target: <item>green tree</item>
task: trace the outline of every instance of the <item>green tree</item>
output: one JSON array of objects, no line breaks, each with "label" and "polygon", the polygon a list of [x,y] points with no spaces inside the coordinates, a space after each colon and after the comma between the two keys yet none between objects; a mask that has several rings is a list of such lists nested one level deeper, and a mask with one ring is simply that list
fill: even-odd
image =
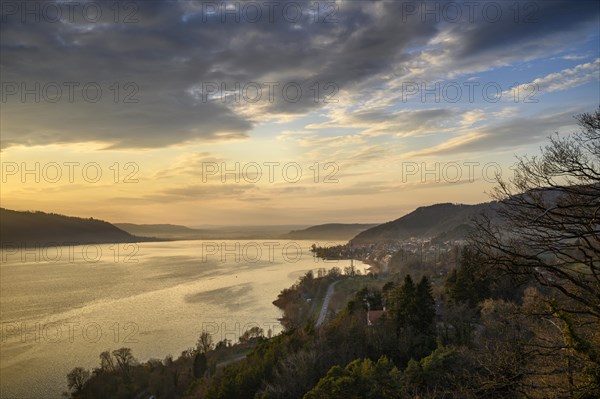
[{"label": "green tree", "polygon": [[415,292],[415,302],[414,311],[415,313],[412,318],[412,325],[419,333],[432,333],[436,311],[435,306],[435,301],[433,297],[432,288],[428,278],[424,275],[417,285]]},{"label": "green tree", "polygon": [[[463,354],[463,350],[453,347],[446,347],[440,346],[429,355],[419,361],[411,360],[404,372],[402,378],[402,383],[403,391],[407,397],[455,397],[466,398],[465,393],[466,377],[471,374],[471,366],[469,361]],[[456,395],[456,394],[462,391],[462,395]],[[426,396],[429,392],[430,396]],[[440,393],[440,395],[433,394]]]},{"label": "green tree", "polygon": [[198,378],[203,376],[207,370],[207,359],[205,353],[199,352],[195,355],[194,359],[193,368],[193,374],[195,378]]},{"label": "green tree", "polygon": [[391,291],[390,296],[390,312],[395,325],[397,337],[401,335],[401,330],[408,325],[412,314],[414,314],[415,302],[415,295],[416,289],[411,276],[407,275],[404,280],[403,284],[399,287]]},{"label": "green tree", "polygon": [[413,281],[411,276],[407,274],[402,285],[392,290],[389,299],[391,319],[392,327],[395,331],[398,344],[398,351],[394,356],[394,360],[401,364],[405,364],[411,358],[419,359],[428,354],[435,348],[435,303],[428,278],[424,276],[416,286]]},{"label": "green tree", "polygon": [[459,268],[452,271],[446,279],[445,284],[446,293],[450,301],[457,304],[464,303],[471,307],[476,307],[479,302],[485,299],[489,296],[490,287],[490,281],[489,276],[484,269],[485,263],[480,254],[469,246],[465,246],[462,251],[461,255]]},{"label": "green tree", "polygon": [[377,399],[398,398],[401,392],[400,381],[400,373],[390,360],[385,357],[382,357],[375,363],[369,359],[362,360],[358,359],[350,363],[344,369],[336,365],[329,370],[326,376],[321,379],[315,387],[304,396],[304,399],[336,399],[340,398],[357,399]]}]

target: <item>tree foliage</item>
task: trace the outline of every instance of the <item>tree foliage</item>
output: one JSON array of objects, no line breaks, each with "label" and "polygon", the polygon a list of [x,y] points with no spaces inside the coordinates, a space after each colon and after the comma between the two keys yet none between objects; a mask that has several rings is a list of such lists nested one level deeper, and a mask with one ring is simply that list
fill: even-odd
[{"label": "tree foliage", "polygon": [[368,359],[362,360],[358,359],[352,362],[345,367],[335,366],[330,369],[325,377],[320,380],[316,386],[304,396],[304,399],[336,399],[340,398],[357,399],[375,399],[398,398],[400,394],[400,373],[391,361],[385,357],[381,357],[376,363]]},{"label": "tree foliage", "polygon": [[446,277],[445,288],[449,301],[458,304],[463,303],[473,308],[481,301],[489,296],[489,290],[490,280],[489,276],[485,274],[483,268],[484,262],[475,250],[468,246],[463,249],[461,254],[460,267],[454,270]]}]

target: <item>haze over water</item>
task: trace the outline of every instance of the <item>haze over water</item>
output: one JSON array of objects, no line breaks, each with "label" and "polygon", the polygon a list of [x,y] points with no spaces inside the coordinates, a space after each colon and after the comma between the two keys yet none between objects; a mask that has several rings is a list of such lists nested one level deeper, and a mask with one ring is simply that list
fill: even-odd
[{"label": "haze over water", "polygon": [[2,253],[0,288],[0,318],[2,330],[0,373],[2,377],[2,398],[59,397],[66,388],[66,374],[76,365],[91,369],[99,365],[99,353],[129,346],[138,360],[143,361],[153,358],[163,359],[168,353],[176,357],[184,350],[195,345],[196,340],[203,328],[213,332],[214,342],[227,338],[235,340],[248,328],[258,324],[267,333],[269,327],[275,335],[283,330],[277,320],[282,313],[271,303],[282,289],[288,287],[310,269],[348,266],[346,261],[324,261],[314,258],[309,250],[312,241],[182,241],[154,243],[100,245],[87,248],[87,255],[81,247],[63,247],[57,261],[57,248],[42,252],[30,252],[23,260],[22,253]]}]

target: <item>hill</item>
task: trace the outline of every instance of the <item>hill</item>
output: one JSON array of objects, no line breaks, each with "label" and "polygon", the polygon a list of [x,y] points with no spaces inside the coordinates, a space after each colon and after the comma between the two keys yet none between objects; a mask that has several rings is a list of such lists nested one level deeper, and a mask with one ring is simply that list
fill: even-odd
[{"label": "hill", "polygon": [[89,218],[71,217],[53,213],[17,211],[0,208],[0,241],[2,246],[40,246],[63,245],[74,245],[98,243],[117,243],[149,241],[154,239],[134,236],[105,221]]},{"label": "hill", "polygon": [[173,240],[200,239],[205,238],[209,232],[208,230],[194,229],[183,225],[163,224],[144,224],[122,223],[114,223],[115,226],[133,235],[147,236]]},{"label": "hill", "polygon": [[283,239],[296,239],[301,240],[310,239],[333,240],[348,240],[360,233],[366,230],[377,226],[377,224],[350,224],[333,223],[327,224],[313,226],[300,230],[294,230],[280,237]]},{"label": "hill", "polygon": [[358,234],[350,241],[356,245],[366,245],[374,243],[389,242],[408,239],[412,237],[450,240],[462,239],[466,237],[471,228],[470,221],[474,216],[482,212],[493,210],[495,202],[472,205],[445,203],[428,206],[420,207],[414,211],[395,220],[373,227]]},{"label": "hill", "polygon": [[121,223],[115,223],[116,226],[131,234],[138,235],[156,237],[161,239],[176,240],[208,240],[223,239],[227,240],[274,239],[280,238],[292,229],[305,226],[216,226],[211,226],[203,228],[193,228],[181,225],[165,224],[143,224]]}]

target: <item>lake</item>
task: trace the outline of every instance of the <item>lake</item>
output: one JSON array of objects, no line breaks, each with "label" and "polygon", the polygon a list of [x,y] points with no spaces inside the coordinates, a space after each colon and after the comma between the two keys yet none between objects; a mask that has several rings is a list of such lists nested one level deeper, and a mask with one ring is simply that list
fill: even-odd
[{"label": "lake", "polygon": [[[194,346],[201,330],[212,332],[214,342],[226,339],[236,341],[245,330],[256,325],[276,335],[283,330],[277,320],[282,314],[272,303],[282,289],[290,286],[308,270],[348,266],[348,261],[325,261],[313,257],[309,249],[313,241],[262,240],[258,241],[215,240],[211,241],[182,241],[129,244],[114,244],[3,251],[0,269],[0,321],[2,326],[0,366],[2,398],[59,398],[66,389],[66,375],[74,366],[82,366],[90,369],[99,365],[99,353],[129,346],[138,360],[145,361],[151,358],[164,359],[168,353],[176,357],[184,350]],[[321,245],[337,245],[320,241]],[[357,262],[360,268],[368,267]]]}]

